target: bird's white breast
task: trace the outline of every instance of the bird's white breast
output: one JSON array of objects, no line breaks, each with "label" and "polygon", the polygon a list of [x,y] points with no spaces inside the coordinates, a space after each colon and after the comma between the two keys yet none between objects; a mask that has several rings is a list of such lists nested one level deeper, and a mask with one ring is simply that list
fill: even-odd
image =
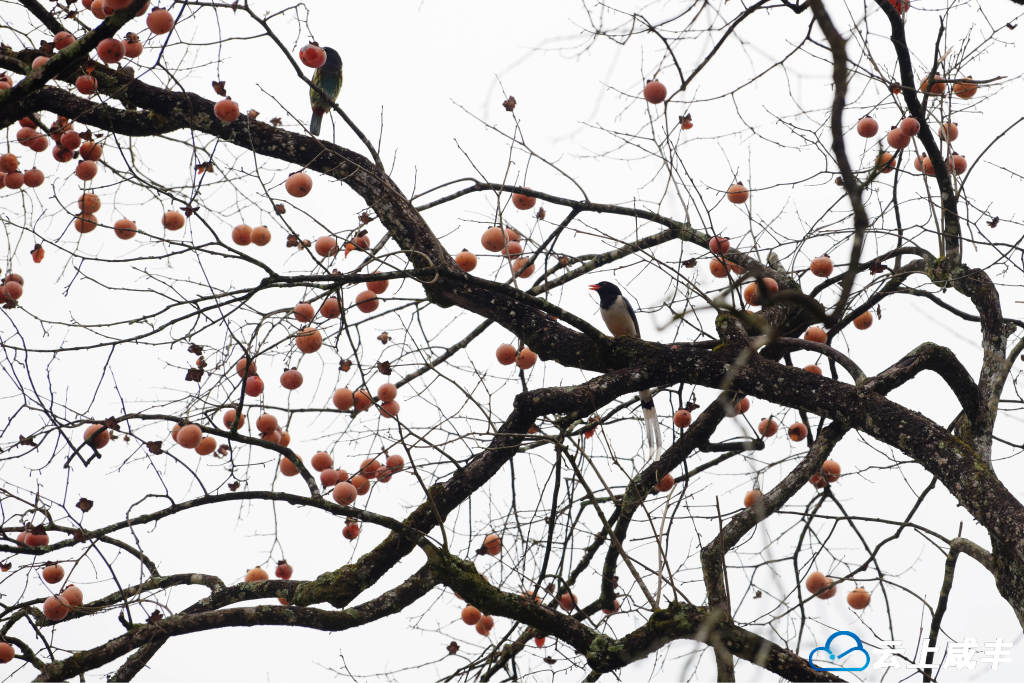
[{"label": "bird's white breast", "polygon": [[602,308],[601,313],[603,319],[612,336],[638,336],[637,332],[624,299],[620,295],[612,305],[606,309]]}]

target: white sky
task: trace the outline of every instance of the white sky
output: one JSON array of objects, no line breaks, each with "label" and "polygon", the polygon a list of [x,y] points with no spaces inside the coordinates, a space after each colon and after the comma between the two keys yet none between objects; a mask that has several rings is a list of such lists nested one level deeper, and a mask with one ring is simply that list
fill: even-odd
[{"label": "white sky", "polygon": [[[514,94],[523,136],[534,152],[576,179],[594,201],[641,204],[729,235],[740,249],[777,249],[787,267],[804,268],[808,257],[832,250],[848,206],[824,165],[830,64],[804,53],[757,85],[726,97],[735,84],[792,49],[811,17],[778,9],[736,32],[743,45],[723,50],[695,86],[664,110],[636,100],[645,78],[660,70],[671,92],[679,82],[658,40],[648,35],[621,46],[606,39],[590,43],[580,3],[344,3],[308,2],[315,40],[339,49],[346,67],[340,104],[371,138],[382,137],[382,155],[408,194],[463,176],[515,182],[577,198],[573,185],[541,161],[507,145],[514,121],[499,103]],[[484,639],[457,621],[462,604],[436,591],[402,614],[350,633],[332,634],[282,628],[232,629],[176,638],[154,658],[144,680],[290,680],[391,674],[396,681],[436,678],[453,668],[443,649],[452,638],[462,643],[461,656],[476,656]],[[200,570],[235,582],[256,562],[269,569],[283,552],[303,579],[351,560],[384,534],[368,527],[355,545],[340,538],[340,520],[259,504],[203,509],[139,532],[164,574]],[[159,299],[144,293],[111,296],[88,278],[154,287],[127,263],[88,263],[66,299],[60,284],[71,278],[67,257],[55,247],[38,267],[27,260],[29,245],[7,226],[14,266],[26,276],[25,310],[45,320],[126,320]],[[298,121],[308,121],[306,88],[268,41],[229,41],[220,53],[192,53],[179,75],[186,86],[210,98],[209,81],[223,78],[233,98],[269,119],[288,105]],[[134,458],[120,475],[115,470],[129,447],[112,445],[109,457],[74,473],[63,493],[64,470],[20,476],[18,486],[73,504],[81,494],[98,501],[85,522],[92,527],[121,517],[126,504],[162,490],[161,471],[177,501],[200,493],[172,463]],[[978,369],[977,330],[916,299],[886,302],[881,319],[867,332],[850,331],[835,342],[871,375],[927,339],[951,346],[972,373]],[[754,467],[802,452],[780,438],[748,462],[736,459],[691,486],[674,528],[669,558],[688,597],[700,599],[698,541],[714,535],[716,496],[724,512],[737,510]],[[835,490],[849,514],[902,519],[930,478],[915,464],[896,469],[880,444],[849,435],[833,456],[851,473]],[[986,572],[964,557],[943,623],[950,640],[1014,640],[1013,663],[1000,672],[947,672],[947,680],[1015,680],[1024,676],[1019,626]],[[927,540],[908,532],[878,556],[889,577],[909,590],[889,587],[896,639],[915,644],[931,618],[920,599],[934,602],[941,580],[942,558]],[[630,261],[628,268],[575,282],[552,300],[599,324],[596,303],[584,286],[608,275],[629,290],[648,339],[692,339],[692,328],[662,330],[670,316],[658,308],[673,283],[659,270]],[[193,358],[180,347],[119,350],[114,372],[129,408],[183,399],[182,367]],[[1022,179],[999,168],[1015,163],[1022,136],[1015,127],[972,173],[967,191],[974,205],[1003,218],[998,238],[1012,243],[1020,233],[1013,201]],[[297,452],[311,454],[329,440],[337,463],[350,469],[375,448],[376,417],[349,420],[302,415],[292,428]],[[957,149],[973,160],[1019,113],[1019,82],[1014,80],[953,116],[961,128]],[[767,624],[793,586],[792,566],[787,562],[751,570],[730,569],[731,587],[740,618]],[[849,628],[875,643],[889,632],[877,581],[865,581],[875,598],[862,620],[838,598],[809,604],[801,655],[834,629]],[[309,239],[323,233],[313,219],[338,232],[351,230],[362,204],[350,190],[317,176],[313,193],[285,215]],[[104,355],[92,353],[55,365],[54,389],[74,410],[99,417],[122,411],[108,377],[93,407],[88,407]],[[454,548],[469,557],[481,536],[508,511],[508,469],[448,520]],[[450,250],[479,249],[479,231],[494,220],[495,198],[480,194],[431,211],[426,218]],[[289,397],[276,384],[285,359],[275,358],[263,372],[274,405],[324,405],[339,380],[335,356],[302,359],[306,385]],[[519,380],[493,362],[492,349],[512,336],[492,329],[456,361],[464,382],[470,361],[487,374],[491,412],[499,421],[508,411]],[[274,224],[270,204],[254,192],[240,199],[232,187],[212,185],[202,192],[208,216],[225,236],[235,222]],[[679,680],[696,666],[702,680],[714,676],[712,659],[685,641],[624,671],[625,679]],[[631,462],[629,440],[640,440],[639,422],[626,421],[586,445],[610,482],[619,482],[646,462],[642,452]],[[415,428],[439,424],[443,418],[429,403],[462,406],[457,381],[429,377],[402,392],[403,416]],[[559,251],[590,253],[659,228],[591,214]],[[953,395],[929,374],[890,395],[944,425],[956,412]],[[188,185],[190,160],[166,143],[143,141],[137,167],[170,186]],[[933,493],[914,520],[952,538],[963,521],[965,535],[988,546],[975,524],[942,490]],[[1013,18],[1009,2],[992,2],[984,18],[971,4],[949,19],[951,36],[978,45],[989,24],[1000,25]],[[786,556],[770,542],[797,522],[792,514],[763,523],[729,564]],[[548,451],[516,460],[517,501],[523,510],[549,475],[552,459]],[[412,477],[397,477],[367,503],[374,510],[400,517],[421,499]],[[136,194],[105,188],[105,211],[136,212],[141,228],[159,234],[159,207]],[[251,36],[255,25],[225,11],[216,27],[208,9],[180,28],[186,36]],[[930,59],[941,5],[917,1],[909,22],[915,55]],[[667,185],[662,163],[624,137],[650,134],[652,124],[687,172],[680,186]],[[61,220],[43,187],[25,206],[6,192],[0,199],[4,216],[27,211],[55,236]],[[96,645],[96,633],[119,633],[115,611],[63,627],[62,647]],[[515,529],[506,531],[508,553],[476,562],[492,581],[517,591]],[[742,210],[719,199],[735,175],[752,185],[754,215],[787,240],[780,245]],[[862,78],[849,95],[874,110],[884,130],[899,119],[891,98]],[[375,334],[400,329],[388,318],[361,332],[363,365],[396,357],[403,339],[382,350]],[[1014,50],[996,45],[977,59],[974,77],[1012,76]],[[452,344],[480,321],[445,309],[424,318]],[[113,259],[154,252],[147,242],[124,244],[98,234],[81,249]],[[903,177],[904,224],[927,221],[921,180]],[[550,206],[547,224],[507,209],[506,220],[534,239],[544,239],[565,212]],[[1007,316],[1024,317],[1018,272],[996,270]],[[243,286],[259,281],[259,270],[203,263],[211,280]],[[589,375],[540,363],[530,375],[529,387],[576,382]],[[246,250],[292,272],[309,271],[306,262],[283,251],[280,229],[266,253]],[[866,555],[856,536],[841,530],[829,542],[829,551],[855,565]],[[18,323],[36,345],[51,348],[76,337],[52,326]],[[894,63],[877,10],[871,9],[872,56],[887,71]],[[75,574],[88,599],[110,591],[94,559]],[[254,167],[246,152],[221,144],[214,157],[222,174]],[[251,486],[302,492],[299,481],[274,479],[271,466],[251,468]],[[228,481],[224,464],[184,455],[211,489]],[[685,44],[676,55],[687,73],[708,48],[708,39]],[[869,213],[892,227],[889,189],[869,198]],[[1021,467],[1017,459],[996,464],[1012,492],[1021,496]],[[276,198],[288,169],[272,161],[260,167]],[[759,631],[778,642],[795,634],[791,620],[782,617]],[[275,24],[289,47],[310,37],[289,18]],[[1001,416],[1000,436],[1019,441],[1024,430],[1019,416]],[[669,245],[655,253],[666,260],[705,255],[690,246]],[[661,19],[678,9],[671,3],[646,3],[630,8]],[[389,588],[422,562],[415,555],[380,583]],[[656,399],[664,430],[678,401],[665,392]],[[611,632],[621,636],[636,625],[628,612],[610,619]],[[52,190],[65,204],[77,197],[76,183],[60,180]],[[853,134],[846,140],[857,163],[874,153]],[[263,297],[267,309],[291,306],[295,292]],[[535,649],[528,648],[521,665],[548,677]],[[26,595],[41,595],[40,581],[33,573],[19,574]],[[217,328],[197,336],[200,343],[223,347],[226,334]],[[784,412],[755,399],[750,420]],[[988,266],[992,251],[966,249],[970,264]],[[187,588],[171,594],[178,608],[203,595]],[[680,137],[674,122],[689,110],[696,127]],[[477,275],[500,274],[497,258],[482,259]],[[338,126],[336,141],[362,152],[352,134]],[[786,509],[799,512],[813,497],[809,486]],[[872,547],[893,527],[866,525]],[[869,255],[891,247],[887,237],[871,235]],[[577,593],[597,595],[597,577],[585,576]],[[203,287],[195,260],[183,258],[189,279]],[[387,295],[420,296],[422,289],[410,282]],[[712,285],[702,257],[695,273],[699,287]],[[221,365],[238,357],[234,348],[206,358]],[[159,261],[147,264],[148,273],[165,277],[171,270]],[[741,663],[743,680],[771,678]],[[775,467],[760,484],[772,486],[785,472]],[[828,3],[842,27],[851,22],[836,3]],[[750,432],[736,420],[720,436]],[[634,525],[637,538],[651,535],[647,520]],[[404,667],[436,659],[439,664],[418,672]],[[269,458],[255,451],[238,457],[265,464]],[[591,519],[581,522],[581,539],[597,528]],[[707,311],[689,319],[710,330]],[[850,128],[863,110],[850,108],[845,120]],[[798,256],[794,243],[816,228]],[[506,634],[509,620],[499,619],[493,635]],[[621,470],[605,459],[613,443]],[[845,262],[846,245],[831,252],[836,262]],[[750,585],[765,592],[760,601],[745,593]],[[945,293],[959,307],[969,306],[960,295]],[[10,339],[11,321],[2,319],[3,338]],[[466,457],[470,449],[453,445],[454,457]],[[934,240],[917,235],[924,247],[935,251]],[[136,512],[166,504],[149,499]],[[171,64],[182,52],[172,45],[167,54]],[[665,509],[651,505],[654,525]],[[47,151],[39,167],[54,168]],[[720,10],[733,17],[737,2]],[[623,20],[606,12],[610,27]],[[653,552],[638,542],[639,557]]]}]

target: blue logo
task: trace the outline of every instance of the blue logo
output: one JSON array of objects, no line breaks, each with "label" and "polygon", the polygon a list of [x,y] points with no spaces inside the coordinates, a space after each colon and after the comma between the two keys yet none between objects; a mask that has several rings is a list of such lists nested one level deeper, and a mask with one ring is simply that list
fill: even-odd
[{"label": "blue logo", "polygon": [[824,645],[813,649],[808,656],[808,662],[813,669],[820,671],[863,671],[867,669],[870,662],[870,657],[858,635],[849,631],[837,631],[830,636]]}]

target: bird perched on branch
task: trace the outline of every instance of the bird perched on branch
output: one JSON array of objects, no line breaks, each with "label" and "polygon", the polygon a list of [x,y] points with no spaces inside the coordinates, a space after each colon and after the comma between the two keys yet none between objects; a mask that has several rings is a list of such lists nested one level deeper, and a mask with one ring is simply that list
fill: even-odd
[{"label": "bird perched on branch", "polygon": [[316,87],[310,89],[310,101],[313,113],[310,125],[310,133],[315,136],[319,135],[324,114],[328,112],[338,97],[342,84],[342,61],[340,55],[333,49],[325,46],[326,60],[324,64],[316,69],[311,80]]},{"label": "bird perched on branch", "polygon": [[[616,337],[626,336],[640,338],[638,322],[633,308],[616,285],[605,280],[596,284],[590,285],[589,289],[597,292],[600,298],[600,313],[611,334]],[[643,412],[647,439],[652,455],[661,448],[661,438],[653,398],[649,390],[645,389],[638,392],[641,407]]]}]

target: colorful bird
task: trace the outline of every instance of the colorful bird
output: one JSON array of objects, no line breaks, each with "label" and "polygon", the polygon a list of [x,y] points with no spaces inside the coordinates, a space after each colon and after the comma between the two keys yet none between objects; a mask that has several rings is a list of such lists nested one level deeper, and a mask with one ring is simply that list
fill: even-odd
[{"label": "colorful bird", "polygon": [[327,56],[325,63],[316,69],[313,75],[312,81],[316,88],[310,88],[310,101],[313,111],[310,126],[310,132],[315,136],[320,134],[322,119],[325,113],[329,111],[338,97],[342,84],[342,61],[340,55],[333,49],[325,46],[324,50]]},{"label": "colorful bird", "polygon": [[[602,318],[612,335],[616,337],[625,336],[639,338],[639,325],[634,309],[615,284],[605,281],[590,285],[589,289],[597,292],[600,298],[600,310]],[[644,418],[648,444],[652,455],[659,451],[662,445],[653,398],[649,390],[643,389],[638,394]]]}]

